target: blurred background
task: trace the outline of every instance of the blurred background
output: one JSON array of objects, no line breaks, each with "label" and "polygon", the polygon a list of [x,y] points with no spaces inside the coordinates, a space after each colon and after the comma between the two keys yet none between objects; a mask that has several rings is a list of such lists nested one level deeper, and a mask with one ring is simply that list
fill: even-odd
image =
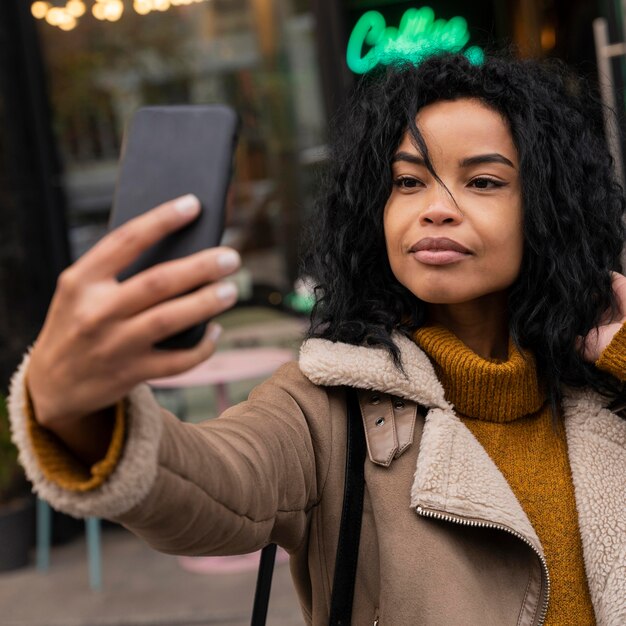
[{"label": "blurred background", "polygon": [[[314,216],[314,196],[327,156],[328,124],[363,72],[382,59],[383,40],[372,46],[367,34],[375,11],[407,46],[436,40],[445,29],[449,49],[463,49],[477,61],[486,50],[512,46],[521,57],[559,57],[595,83],[618,116],[606,120],[607,136],[622,178],[620,129],[625,103],[624,6],[620,0],[199,0],[4,0],[0,1],[0,426],[0,545],[15,546],[4,520],[28,491],[10,445],[2,401],[13,369],[40,329],[59,273],[106,233],[125,126],[133,112],[142,105],[228,103],[240,113],[242,123],[224,242],[240,250],[245,266],[238,276],[242,302],[222,320],[226,330],[220,349],[235,360],[241,350],[279,350],[257,354],[265,366],[254,372],[236,371],[228,380],[206,379],[204,386],[183,381],[160,389],[161,401],[191,421],[215,416],[221,404],[239,401],[281,362],[297,353],[311,300],[298,271],[299,240],[303,224]],[[107,525],[98,541],[102,550],[100,585],[90,585],[83,524],[54,515],[51,561],[46,572],[36,568],[35,506],[31,496],[19,526],[27,529],[27,556],[0,574],[0,624],[246,624],[254,586],[254,565],[227,569],[183,567],[178,560],[151,552],[122,530]],[[302,624],[285,565],[278,566],[270,623]]]}]

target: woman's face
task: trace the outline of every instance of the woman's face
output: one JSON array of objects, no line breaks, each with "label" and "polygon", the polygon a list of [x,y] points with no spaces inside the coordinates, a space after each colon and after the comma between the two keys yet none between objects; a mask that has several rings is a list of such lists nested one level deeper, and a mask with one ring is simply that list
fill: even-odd
[{"label": "woman's face", "polygon": [[518,156],[507,123],[500,114],[477,100],[465,99],[436,102],[421,109],[415,120],[426,143],[434,169],[448,191],[431,175],[407,132],[398,147],[392,162],[393,186],[384,210],[384,227],[387,251],[392,270],[397,280],[423,301],[434,304],[464,303],[505,290],[515,281],[520,269],[523,248],[522,213]]}]

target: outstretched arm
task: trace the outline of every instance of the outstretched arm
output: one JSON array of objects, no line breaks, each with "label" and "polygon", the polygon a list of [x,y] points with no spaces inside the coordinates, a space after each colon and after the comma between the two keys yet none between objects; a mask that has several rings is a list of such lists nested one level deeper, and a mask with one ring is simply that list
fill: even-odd
[{"label": "outstretched arm", "polygon": [[76,516],[98,516],[118,521],[161,551],[180,554],[225,554],[252,551],[271,541],[295,550],[305,538],[309,512],[319,502],[328,471],[333,438],[331,415],[343,412],[344,400],[340,390],[327,391],[306,379],[296,363],[291,363],[278,370],[274,376],[254,390],[247,401],[228,410],[219,418],[199,424],[184,423],[159,407],[145,384],[133,389],[125,401],[127,431],[122,449],[115,463],[101,463],[92,468],[92,475],[58,440],[46,438],[46,429],[28,430],[28,416],[20,414],[18,405],[11,408],[14,434],[20,449],[20,457],[37,492],[57,509]]}]

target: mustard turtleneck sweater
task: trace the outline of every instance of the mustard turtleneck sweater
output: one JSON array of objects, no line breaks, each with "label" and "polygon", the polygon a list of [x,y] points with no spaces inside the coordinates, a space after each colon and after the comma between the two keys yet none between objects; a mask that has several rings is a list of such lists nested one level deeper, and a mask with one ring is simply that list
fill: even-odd
[{"label": "mustard turtleneck sweater", "polygon": [[[507,480],[531,522],[543,546],[551,580],[551,595],[545,624],[551,626],[584,626],[596,624],[586,579],[576,506],[564,428],[562,420],[555,422],[537,373],[533,356],[529,352],[520,353],[511,340],[507,362],[484,359],[474,353],[451,332],[440,326],[420,328],[415,334],[415,340],[429,356],[446,393],[447,400],[453,404],[459,417],[485,449]],[[622,328],[596,365],[621,378],[625,369],[623,356],[626,343],[626,333]]]}]

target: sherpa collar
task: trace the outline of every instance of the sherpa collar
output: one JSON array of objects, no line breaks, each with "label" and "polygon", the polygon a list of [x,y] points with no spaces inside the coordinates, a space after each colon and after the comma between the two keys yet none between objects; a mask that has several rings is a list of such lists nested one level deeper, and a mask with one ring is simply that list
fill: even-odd
[{"label": "sherpa collar", "polygon": [[443,388],[439,382],[428,357],[413,341],[402,335],[395,333],[392,338],[400,349],[405,375],[396,367],[387,351],[378,347],[357,346],[320,339],[311,339],[303,343],[300,352],[299,366],[304,375],[315,384],[325,386],[349,386],[361,389],[369,389],[405,398],[427,407],[452,408],[446,400]]},{"label": "sherpa collar", "polygon": [[411,496],[411,507],[422,507],[465,517],[480,519],[513,529],[523,535],[542,554],[541,544],[531,524],[505,479],[478,441],[455,414],[452,405],[445,400],[443,388],[427,355],[409,338],[396,334],[394,340],[400,349],[406,376],[395,366],[386,350],[313,339],[302,345],[300,356],[300,368],[311,381],[319,385],[345,385],[379,391],[414,401],[430,409],[426,416]]}]

